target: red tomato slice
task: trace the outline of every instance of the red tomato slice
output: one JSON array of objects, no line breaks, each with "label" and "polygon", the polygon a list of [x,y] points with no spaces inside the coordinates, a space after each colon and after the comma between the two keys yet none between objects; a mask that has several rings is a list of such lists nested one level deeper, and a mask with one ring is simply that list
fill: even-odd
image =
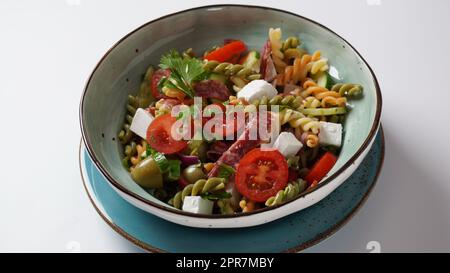
[{"label": "red tomato slice", "polygon": [[151,90],[154,97],[154,98],[158,99],[166,97],[166,96],[161,93],[160,94],[160,89],[158,88],[158,84],[162,77],[168,77],[170,74],[170,70],[166,69],[165,70],[161,69],[157,69],[153,74],[151,81]]},{"label": "red tomato slice", "polygon": [[178,152],[182,150],[187,146],[187,142],[183,140],[176,140],[172,137],[171,132],[172,125],[177,121],[176,118],[171,116],[171,114],[165,114],[154,119],[150,125],[147,130],[147,141],[150,146],[157,151],[166,154],[172,154]]},{"label": "red tomato slice", "polygon": [[277,150],[261,150],[260,148],[256,148],[247,153],[240,161],[237,169],[235,181],[237,190],[244,196],[249,199],[256,202],[264,202],[279,191],[286,187],[288,180],[288,167],[285,157]]},{"label": "red tomato slice", "polygon": [[233,58],[234,56],[239,55],[245,51],[246,51],[246,44],[241,41],[238,40],[231,42],[211,52],[203,58],[212,61],[224,62]]},{"label": "red tomato slice", "polygon": [[313,166],[305,178],[309,185],[313,184],[314,182],[318,183],[331,169],[333,167],[337,160],[337,158],[334,154],[330,152],[326,152]]}]

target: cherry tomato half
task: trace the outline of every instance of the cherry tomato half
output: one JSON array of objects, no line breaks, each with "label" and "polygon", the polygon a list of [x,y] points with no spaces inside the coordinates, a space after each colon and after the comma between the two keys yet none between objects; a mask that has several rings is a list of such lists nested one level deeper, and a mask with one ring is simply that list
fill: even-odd
[{"label": "cherry tomato half", "polygon": [[187,146],[187,142],[183,140],[177,140],[172,137],[171,133],[171,129],[174,123],[177,121],[176,118],[171,116],[171,114],[165,114],[154,119],[150,125],[147,130],[147,141],[150,146],[157,151],[166,154],[172,154],[178,152],[182,150]]},{"label": "cherry tomato half", "polygon": [[256,148],[247,153],[240,161],[237,169],[235,182],[237,189],[242,195],[251,200],[257,202],[264,202],[269,198],[286,187],[288,180],[288,167],[285,157],[277,150],[261,150],[260,148]]}]

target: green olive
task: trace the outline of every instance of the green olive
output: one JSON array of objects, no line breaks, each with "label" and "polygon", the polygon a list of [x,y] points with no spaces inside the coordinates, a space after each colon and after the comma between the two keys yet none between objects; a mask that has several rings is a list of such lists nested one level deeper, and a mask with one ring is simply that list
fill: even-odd
[{"label": "green olive", "polygon": [[147,158],[138,163],[131,173],[131,177],[135,182],[144,187],[153,188],[163,188],[163,178],[160,170],[157,164],[152,157],[147,157]]},{"label": "green olive", "polygon": [[201,164],[195,164],[197,165],[193,165],[189,166],[182,171],[182,174],[185,179],[190,183],[194,183],[200,179],[203,179],[207,177],[205,173],[203,171]]}]

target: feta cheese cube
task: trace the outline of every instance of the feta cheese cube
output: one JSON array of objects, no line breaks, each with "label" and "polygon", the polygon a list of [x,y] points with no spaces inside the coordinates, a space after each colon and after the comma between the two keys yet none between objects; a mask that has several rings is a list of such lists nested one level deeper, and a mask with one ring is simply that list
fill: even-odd
[{"label": "feta cheese cube", "polygon": [[281,132],[275,141],[273,147],[279,150],[281,154],[282,154],[286,157],[295,156],[298,152],[303,146],[303,145],[295,136],[295,135],[289,132]]},{"label": "feta cheese cube", "polygon": [[147,128],[153,120],[154,119],[152,115],[147,111],[141,108],[138,108],[133,118],[130,128],[130,130],[142,138],[146,139]]},{"label": "feta cheese cube", "polygon": [[270,99],[277,95],[278,93],[277,91],[271,84],[264,80],[253,80],[242,88],[237,94],[237,98],[242,98],[249,102],[251,102],[255,100],[260,99],[264,96],[268,97]]},{"label": "feta cheese cube", "polygon": [[342,136],[342,125],[337,123],[325,122],[321,121],[320,124],[320,131],[318,136],[319,138],[319,143],[322,145],[330,145],[334,146],[339,147],[341,146]]},{"label": "feta cheese cube", "polygon": [[193,213],[206,214],[212,214],[213,206],[214,203],[212,201],[205,199],[199,196],[186,196],[184,199],[183,203],[182,210],[185,211]]}]

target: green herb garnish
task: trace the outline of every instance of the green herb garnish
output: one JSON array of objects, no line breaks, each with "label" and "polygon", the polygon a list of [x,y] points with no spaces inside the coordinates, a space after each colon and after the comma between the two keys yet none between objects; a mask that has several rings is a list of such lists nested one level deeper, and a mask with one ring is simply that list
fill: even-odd
[{"label": "green herb garnish", "polygon": [[170,180],[174,181],[179,179],[181,174],[181,161],[179,160],[168,160],[168,163],[167,178]]},{"label": "green herb garnish", "polygon": [[235,171],[232,167],[226,164],[222,164],[219,166],[218,177],[222,178],[226,178],[226,179],[230,177]]},{"label": "green herb garnish", "polygon": [[172,50],[167,54],[163,55],[160,62],[160,67],[163,69],[170,69],[171,73],[170,76],[160,81],[160,84],[165,87],[179,89],[187,95],[192,98],[194,95],[193,82],[200,80],[205,78],[206,72],[203,67],[202,63],[199,59],[193,58],[188,59],[183,57],[176,51]]},{"label": "green herb garnish", "polygon": [[178,180],[181,174],[181,162],[182,161],[178,160],[167,159],[165,155],[153,149],[148,145],[146,151],[147,156],[151,156],[157,164],[162,173],[167,173],[167,178],[170,180]]}]

